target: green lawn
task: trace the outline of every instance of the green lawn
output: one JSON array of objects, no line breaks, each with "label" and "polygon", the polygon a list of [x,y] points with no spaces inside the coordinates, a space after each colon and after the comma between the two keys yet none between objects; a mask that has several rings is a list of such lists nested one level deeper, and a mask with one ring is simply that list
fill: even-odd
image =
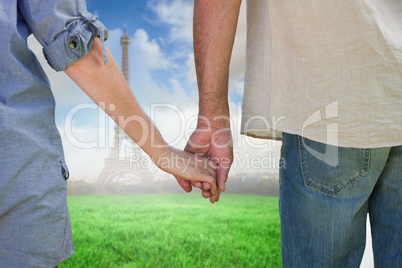
[{"label": "green lawn", "polygon": [[263,196],[223,194],[220,202],[212,205],[199,194],[171,194],[167,195],[108,195],[72,196],[68,198],[76,253],[59,267],[222,267],[281,267],[280,250],[280,227],[278,209],[278,198],[267,197]]}]

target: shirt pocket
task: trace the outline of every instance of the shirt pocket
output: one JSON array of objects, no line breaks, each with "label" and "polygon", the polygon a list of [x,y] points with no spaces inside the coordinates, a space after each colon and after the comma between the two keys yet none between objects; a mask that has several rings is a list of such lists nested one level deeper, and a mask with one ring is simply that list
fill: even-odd
[{"label": "shirt pocket", "polygon": [[316,142],[299,136],[301,165],[304,182],[306,186],[313,190],[332,197],[336,197],[340,193],[361,179],[369,172],[370,149],[365,149],[338,147]]}]

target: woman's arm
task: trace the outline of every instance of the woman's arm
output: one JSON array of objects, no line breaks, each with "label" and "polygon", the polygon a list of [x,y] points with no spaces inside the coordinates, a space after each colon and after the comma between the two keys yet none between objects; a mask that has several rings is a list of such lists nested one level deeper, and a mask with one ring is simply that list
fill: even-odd
[{"label": "woman's arm", "polygon": [[165,141],[159,131],[140,106],[119,68],[109,51],[106,51],[108,61],[104,65],[102,47],[99,38],[95,38],[94,43],[89,54],[76,62],[64,70],[67,75],[99,106],[102,102],[101,108],[127,133],[129,137],[141,147],[144,152],[148,154],[157,166],[163,170],[176,176],[192,181],[199,181],[208,182],[212,185],[212,192],[216,195],[215,168],[212,163],[204,158],[185,152],[179,151],[169,146]]}]

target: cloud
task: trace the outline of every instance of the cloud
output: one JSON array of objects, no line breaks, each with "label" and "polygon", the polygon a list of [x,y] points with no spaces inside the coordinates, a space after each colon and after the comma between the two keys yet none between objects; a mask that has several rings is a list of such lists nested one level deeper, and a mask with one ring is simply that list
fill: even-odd
[{"label": "cloud", "polygon": [[166,0],[152,0],[148,2],[148,6],[158,15],[160,22],[164,24],[170,28],[170,41],[175,42],[180,41],[190,43],[192,43],[192,30],[193,8],[193,3],[189,1],[179,0],[168,1]]},{"label": "cloud", "polygon": [[157,70],[166,69],[172,65],[165,57],[155,39],[149,40],[149,37],[146,31],[142,29],[138,29],[135,33],[134,37],[132,41],[132,50],[137,58],[134,60],[137,62],[141,62],[141,68],[145,68],[150,71]]},{"label": "cloud", "polygon": [[245,72],[246,58],[246,41],[247,33],[246,35],[247,29],[246,14],[246,1],[242,1],[238,22],[235,40],[233,48],[230,66],[229,91],[231,92],[240,93],[237,86],[238,82],[244,79]]},{"label": "cloud", "polygon": [[[192,36],[193,2],[182,0],[177,0],[169,1],[165,0],[161,1],[151,0],[148,5],[156,14],[160,22],[169,28],[169,36],[171,42],[186,44],[188,50],[192,50]],[[244,0],[243,2],[240,11],[237,28],[236,36],[233,49],[230,67],[229,90],[230,93],[235,92],[236,94],[240,93],[237,87],[237,82],[243,80],[245,72],[246,46],[246,30],[247,26],[246,21],[246,5]],[[187,63],[187,77],[188,81],[193,82],[195,81],[194,57],[193,54],[189,55],[181,55],[179,52],[178,57],[188,57]]]},{"label": "cloud", "polygon": [[187,68],[186,76],[187,82],[190,84],[194,84],[197,82],[195,64],[194,53],[190,53],[192,54],[189,54],[186,62],[186,70]]},{"label": "cloud", "polygon": [[244,81],[242,78],[241,80],[235,81],[233,86],[232,89],[233,92],[239,95],[243,95],[244,87]]}]

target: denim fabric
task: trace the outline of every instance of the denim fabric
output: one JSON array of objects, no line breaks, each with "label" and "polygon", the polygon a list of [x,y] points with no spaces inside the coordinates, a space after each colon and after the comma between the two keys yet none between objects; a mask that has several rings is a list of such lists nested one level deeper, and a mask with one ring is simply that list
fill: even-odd
[{"label": "denim fabric", "polygon": [[299,136],[284,133],[281,152],[285,165],[280,171],[280,207],[282,242],[282,255],[284,267],[359,267],[365,249],[367,213],[370,214],[373,248],[376,267],[402,267],[402,146],[387,148],[363,149],[337,147],[315,142]]},{"label": "denim fabric", "polygon": [[94,36],[100,35],[102,41],[107,38],[107,30],[87,11],[84,0],[9,0],[0,2],[0,181],[0,267],[54,267],[73,253],[73,247],[68,209],[66,199],[68,169],[64,161],[61,139],[55,124],[54,112],[55,104],[47,77],[35,56],[27,47],[27,38],[32,32],[44,47],[44,52],[50,64],[59,71],[83,57],[90,49]]}]

